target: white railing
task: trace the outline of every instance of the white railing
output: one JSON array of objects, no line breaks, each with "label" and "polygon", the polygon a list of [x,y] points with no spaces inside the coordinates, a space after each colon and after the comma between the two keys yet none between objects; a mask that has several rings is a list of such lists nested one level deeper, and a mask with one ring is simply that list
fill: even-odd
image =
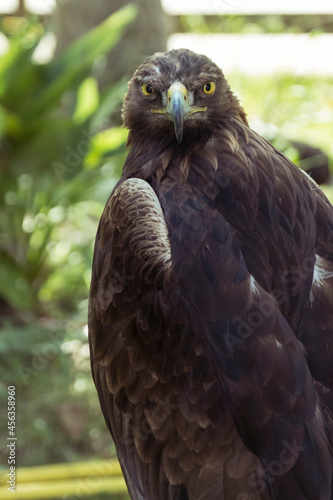
[{"label": "white railing", "polygon": [[[185,47],[200,53],[204,53],[213,59],[227,74],[234,71],[252,75],[269,75],[279,73],[287,73],[300,76],[333,76],[333,34],[283,34],[248,33],[244,34],[215,34],[175,33],[168,39],[168,49]],[[241,15],[268,14],[328,14],[333,13],[333,0],[305,0],[301,1],[281,0],[186,0],[181,2],[177,0],[162,0],[163,7],[167,13],[172,15],[189,14],[225,14]],[[320,28],[319,25],[312,28]]]},{"label": "white railing", "polygon": [[290,15],[315,14],[328,14],[333,13],[333,4],[332,0],[234,0],[185,0],[181,1],[177,0],[161,0],[164,10],[171,15],[188,14],[204,14],[208,15],[225,14],[251,15],[284,14]]},{"label": "white railing", "polygon": [[168,41],[168,49],[184,47],[199,53],[204,53],[220,66],[226,74],[234,71],[252,75],[268,75],[276,73],[287,73],[299,76],[333,76],[333,34],[324,34],[313,36],[306,34],[172,34]]}]

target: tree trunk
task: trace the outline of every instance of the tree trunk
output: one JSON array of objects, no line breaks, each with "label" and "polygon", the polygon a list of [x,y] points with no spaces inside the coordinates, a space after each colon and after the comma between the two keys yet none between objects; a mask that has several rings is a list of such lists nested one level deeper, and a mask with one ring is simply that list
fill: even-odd
[{"label": "tree trunk", "polygon": [[[102,87],[114,82],[125,76],[130,78],[135,70],[144,59],[155,52],[166,50],[167,26],[168,17],[162,9],[160,0],[134,0],[138,8],[138,14],[136,19],[129,27],[119,44],[113,49],[104,62],[104,68],[97,76]],[[127,3],[122,0],[71,0],[64,3],[59,3],[55,18],[55,33],[58,40],[57,51],[62,51],[69,43],[101,22],[113,12]]]}]

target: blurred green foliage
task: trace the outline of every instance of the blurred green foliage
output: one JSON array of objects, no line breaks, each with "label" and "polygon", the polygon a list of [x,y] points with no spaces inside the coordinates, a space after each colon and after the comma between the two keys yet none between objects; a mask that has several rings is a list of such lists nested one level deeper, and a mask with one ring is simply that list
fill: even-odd
[{"label": "blurred green foliage", "polygon": [[324,32],[333,32],[333,15],[256,15],[246,16],[245,15],[181,15],[178,20],[178,29],[185,32],[206,33],[300,33],[309,32],[314,35]]},{"label": "blurred green foliage", "polygon": [[111,442],[101,412],[91,377],[87,337],[87,301],[94,239],[99,218],[108,195],[120,174],[125,156],[126,130],[113,125],[110,116],[127,88],[123,81],[100,92],[95,75],[95,62],[117,44],[137,11],[132,5],[118,11],[93,30],[76,41],[63,53],[46,64],[39,64],[35,58],[36,51],[46,33],[42,24],[35,20],[23,23],[21,32],[10,38],[10,48],[0,59],[0,236],[1,240],[0,255],[0,415],[1,463],[6,464],[7,421],[6,416],[7,385],[16,386],[17,414],[18,460],[19,466],[69,461],[110,455]]},{"label": "blurred green foliage", "polygon": [[[126,134],[124,130],[114,129],[107,120],[112,110],[112,103],[117,103],[124,91],[123,85],[113,86],[99,95],[96,81],[92,75],[92,67],[96,57],[108,52],[118,41],[126,25],[133,16],[133,9],[126,8],[110,17],[98,27],[75,42],[60,56],[45,65],[35,63],[33,57],[42,35],[38,25],[28,25],[28,32],[12,40],[10,49],[0,60],[0,118],[1,150],[0,165],[2,176],[0,211],[2,243],[1,247],[0,296],[16,308],[37,312],[58,306],[61,311],[75,308],[78,298],[86,297],[89,275],[86,271],[90,260],[90,246],[95,228],[94,218],[100,214],[99,200],[103,183],[99,166],[101,157],[107,155],[112,158],[123,151]],[[21,42],[28,37],[30,41],[29,48]],[[67,284],[59,276],[60,265]]]},{"label": "blurred green foliage", "polygon": [[333,78],[292,76],[287,74],[275,75],[274,79],[266,76],[253,77],[236,74],[230,74],[227,78],[233,90],[239,98],[248,115],[250,126],[259,132],[267,139],[273,142],[278,149],[282,150],[297,163],[297,159],[292,152],[285,151],[286,144],[291,140],[299,140],[323,149],[332,159],[333,155],[332,133],[333,111]]}]

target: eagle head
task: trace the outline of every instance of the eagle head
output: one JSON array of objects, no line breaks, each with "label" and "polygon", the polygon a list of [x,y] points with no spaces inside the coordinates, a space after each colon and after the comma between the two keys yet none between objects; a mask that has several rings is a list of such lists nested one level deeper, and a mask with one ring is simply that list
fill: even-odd
[{"label": "eagle head", "polygon": [[138,68],[130,82],[128,92],[125,98],[123,109],[123,117],[124,125],[130,129],[129,142],[135,138],[140,141],[148,137],[160,141],[174,141],[179,143],[200,140],[207,141],[219,127],[223,126],[223,121],[237,118],[246,122],[245,113],[239,104],[238,100],[233,94],[220,68],[207,57],[185,49],[177,49],[164,53],[157,53],[150,57]]}]

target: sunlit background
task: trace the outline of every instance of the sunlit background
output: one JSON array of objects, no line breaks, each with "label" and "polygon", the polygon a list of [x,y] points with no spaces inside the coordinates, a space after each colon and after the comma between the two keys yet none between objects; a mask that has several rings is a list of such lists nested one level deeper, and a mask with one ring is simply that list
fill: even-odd
[{"label": "sunlit background", "polygon": [[[333,111],[333,2],[329,0],[295,2],[258,0],[162,0],[138,0],[130,7],[109,18],[113,11],[125,3],[121,1],[97,0],[0,0],[0,308],[0,403],[1,470],[6,473],[6,401],[8,384],[17,387],[17,413],[18,463],[20,467],[114,458],[114,449],[102,417],[91,377],[87,336],[87,311],[93,244],[99,218],[110,191],[119,177],[126,155],[126,131],[121,126],[120,111],[127,80],[145,57],[158,50],[186,47],[206,54],[219,64],[248,114],[250,124],[301,167],[312,172],[332,200]],[[84,482],[84,487],[55,493],[55,486],[29,497],[36,498],[127,498],[119,494],[105,494],[109,487],[101,479],[95,483]],[[0,481],[0,496],[6,495]]]}]

